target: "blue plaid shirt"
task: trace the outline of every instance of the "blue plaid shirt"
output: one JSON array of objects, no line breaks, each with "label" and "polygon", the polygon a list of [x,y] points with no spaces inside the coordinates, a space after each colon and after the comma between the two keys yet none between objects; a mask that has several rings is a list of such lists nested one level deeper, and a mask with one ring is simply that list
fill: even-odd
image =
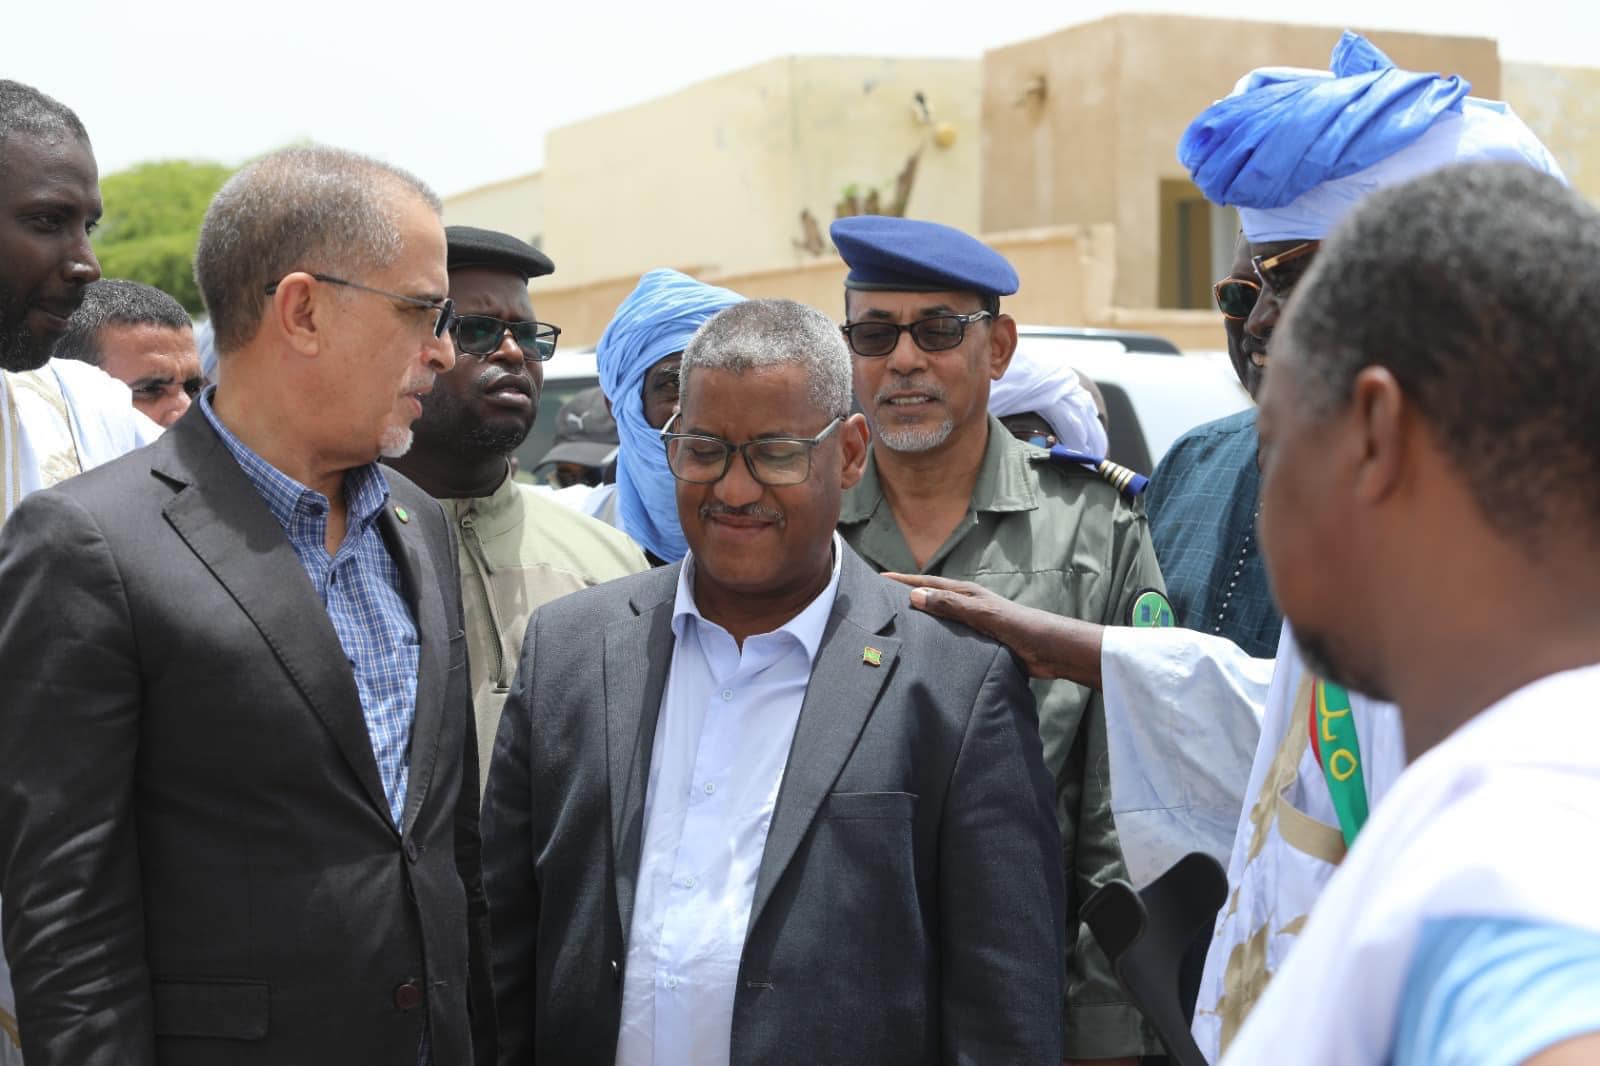
[{"label": "blue plaid shirt", "polygon": [[344,475],[348,530],[336,553],[330,556],[325,547],[329,499],[277,470],[246,446],[219,421],[211,406],[212,387],[200,394],[203,413],[284,530],[288,540],[323,603],[351,667],[380,776],[395,825],[401,825],[408,781],[410,736],[415,709],[419,656],[418,630],[402,590],[401,572],[385,546],[377,521],[389,498],[387,482],[375,463],[352,469]]},{"label": "blue plaid shirt", "polygon": [[1255,530],[1260,483],[1256,410],[1251,409],[1195,428],[1175,442],[1155,471],[1144,496],[1153,545],[1180,626],[1225,637],[1254,657],[1275,657],[1282,621],[1272,597]]}]

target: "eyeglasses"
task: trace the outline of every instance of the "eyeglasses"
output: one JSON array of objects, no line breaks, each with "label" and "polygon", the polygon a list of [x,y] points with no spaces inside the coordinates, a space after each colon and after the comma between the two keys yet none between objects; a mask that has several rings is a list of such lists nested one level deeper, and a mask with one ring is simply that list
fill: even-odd
[{"label": "eyeglasses", "polygon": [[813,438],[763,438],[736,445],[717,437],[667,432],[679,417],[675,412],[661,431],[670,470],[677,479],[691,484],[710,484],[718,482],[728,473],[735,452],[741,453],[753,479],[764,486],[782,486],[800,484],[809,478],[812,453],[843,421],[843,416],[837,416]]},{"label": "eyeglasses", "polygon": [[[386,297],[416,308],[437,311],[438,316],[431,328],[434,339],[442,338],[455,319],[454,304],[448,297],[438,301],[433,301],[374,288],[331,275],[309,272],[309,276],[320,282],[349,288]],[[266,286],[264,290],[266,295],[273,295],[282,283],[281,279]]]},{"label": "eyeglasses", "polygon": [[955,348],[963,342],[967,326],[972,323],[994,317],[988,310],[982,310],[964,315],[944,315],[925,318],[905,325],[884,321],[869,320],[843,324],[841,330],[855,354],[865,357],[882,357],[891,354],[897,346],[901,332],[909,333],[918,347],[925,352],[937,352]]},{"label": "eyeglasses", "polygon": [[1217,281],[1213,287],[1214,300],[1218,309],[1227,320],[1242,321],[1249,317],[1257,302],[1261,291],[1261,285],[1253,280],[1229,277]]},{"label": "eyeglasses", "polygon": [[463,353],[485,358],[494,354],[499,348],[505,334],[508,330],[527,362],[544,362],[553,357],[561,330],[558,326],[531,320],[509,321],[485,315],[467,314],[456,316],[450,329],[458,350]]},{"label": "eyeglasses", "polygon": [[[1263,286],[1270,288],[1279,300],[1287,299],[1290,291],[1303,275],[1310,264],[1308,258],[1320,248],[1321,240],[1314,240],[1297,245],[1271,257],[1252,256],[1251,263]],[[1287,265],[1292,263],[1299,263],[1291,268]]]}]

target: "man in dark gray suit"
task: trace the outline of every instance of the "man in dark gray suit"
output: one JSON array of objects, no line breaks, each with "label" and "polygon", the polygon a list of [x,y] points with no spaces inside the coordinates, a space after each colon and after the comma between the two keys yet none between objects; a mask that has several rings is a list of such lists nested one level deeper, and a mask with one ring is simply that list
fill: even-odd
[{"label": "man in dark gray suit", "polygon": [[475,812],[476,755],[452,537],[439,504],[374,460],[403,451],[433,375],[453,366],[444,238],[437,198],[412,176],[348,152],[298,147],[253,162],[217,194],[202,229],[196,265],[221,354],[221,381],[155,444],[23,501],[0,535],[0,888],[24,1054],[28,1064],[464,1066],[493,1054]]},{"label": "man in dark gray suit", "polygon": [[850,413],[850,362],[837,328],[821,313],[784,300],[736,304],[706,323],[683,354],[681,409],[663,433],[690,555],[681,564],[604,584],[544,606],[533,617],[498,736],[485,806],[485,874],[495,935],[493,953],[503,1064],[596,1064],[602,1066],[996,1063],[1058,1066],[1061,1059],[1062,919],[1060,844],[1030,691],[1010,654],[981,636],[910,610],[907,591],[875,574],[834,535],[842,491],[860,478],[868,442],[864,419]]}]

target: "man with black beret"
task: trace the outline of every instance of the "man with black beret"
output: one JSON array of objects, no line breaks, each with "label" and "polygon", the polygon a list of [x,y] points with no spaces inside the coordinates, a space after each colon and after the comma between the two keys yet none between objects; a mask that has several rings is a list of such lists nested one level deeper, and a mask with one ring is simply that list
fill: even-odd
[{"label": "man with black beret", "polygon": [[[1120,490],[1128,485],[1126,473],[1019,442],[987,411],[990,383],[1003,375],[1017,346],[1017,325],[998,302],[1019,289],[1018,275],[1004,256],[959,230],[927,221],[865,215],[834,222],[830,236],[848,267],[844,332],[854,357],[854,393],[872,428],[873,441],[864,476],[844,497],[839,527],[843,539],[877,568],[917,580],[973,580],[1010,600],[1068,616],[1119,626],[1165,616],[1164,587],[1141,508]],[[1127,876],[1112,818],[1104,715],[1100,694],[1068,681],[1034,681],[1046,762],[1054,774],[1067,886],[1067,944],[1072,950],[1064,1035],[1069,1059],[1114,1059],[1159,1051],[1078,916],[1078,904],[1107,880]]]},{"label": "man with black beret", "polygon": [[457,355],[454,370],[437,375],[433,389],[423,400],[410,451],[389,462],[441,502],[457,526],[464,615],[479,746],[480,789],[486,778],[501,710],[509,689],[529,616],[539,605],[572,591],[644,569],[647,563],[637,546],[621,532],[558,504],[512,478],[510,457],[534,426],[543,382],[543,363],[554,354],[560,328],[536,320],[528,288],[529,279],[553,273],[553,262],[529,244],[507,234],[474,227],[446,227],[450,296],[458,313],[450,329]]}]

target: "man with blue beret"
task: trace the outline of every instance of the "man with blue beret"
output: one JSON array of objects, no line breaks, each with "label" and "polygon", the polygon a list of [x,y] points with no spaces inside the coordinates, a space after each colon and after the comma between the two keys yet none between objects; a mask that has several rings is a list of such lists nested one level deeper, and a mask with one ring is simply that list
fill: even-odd
[{"label": "man with blue beret", "polygon": [[[844,332],[853,354],[855,395],[874,432],[871,452],[861,482],[844,495],[839,530],[845,540],[879,570],[976,581],[1011,601],[1105,624],[1129,624],[1141,595],[1165,593],[1141,509],[1087,465],[1053,462],[1050,453],[1016,439],[988,411],[990,384],[1004,373],[1017,346],[1017,324],[1000,310],[1000,298],[1018,291],[1018,275],[1002,255],[960,230],[926,221],[864,215],[834,222],[830,236],[847,266]],[[1127,876],[1111,816],[1104,717],[1098,694],[1069,681],[1035,681],[1041,733],[1057,789],[1057,819],[1063,835],[1070,970],[1064,1024],[1069,1059],[1115,1059],[1158,1051],[1078,916],[1078,904],[1108,879]]]}]

